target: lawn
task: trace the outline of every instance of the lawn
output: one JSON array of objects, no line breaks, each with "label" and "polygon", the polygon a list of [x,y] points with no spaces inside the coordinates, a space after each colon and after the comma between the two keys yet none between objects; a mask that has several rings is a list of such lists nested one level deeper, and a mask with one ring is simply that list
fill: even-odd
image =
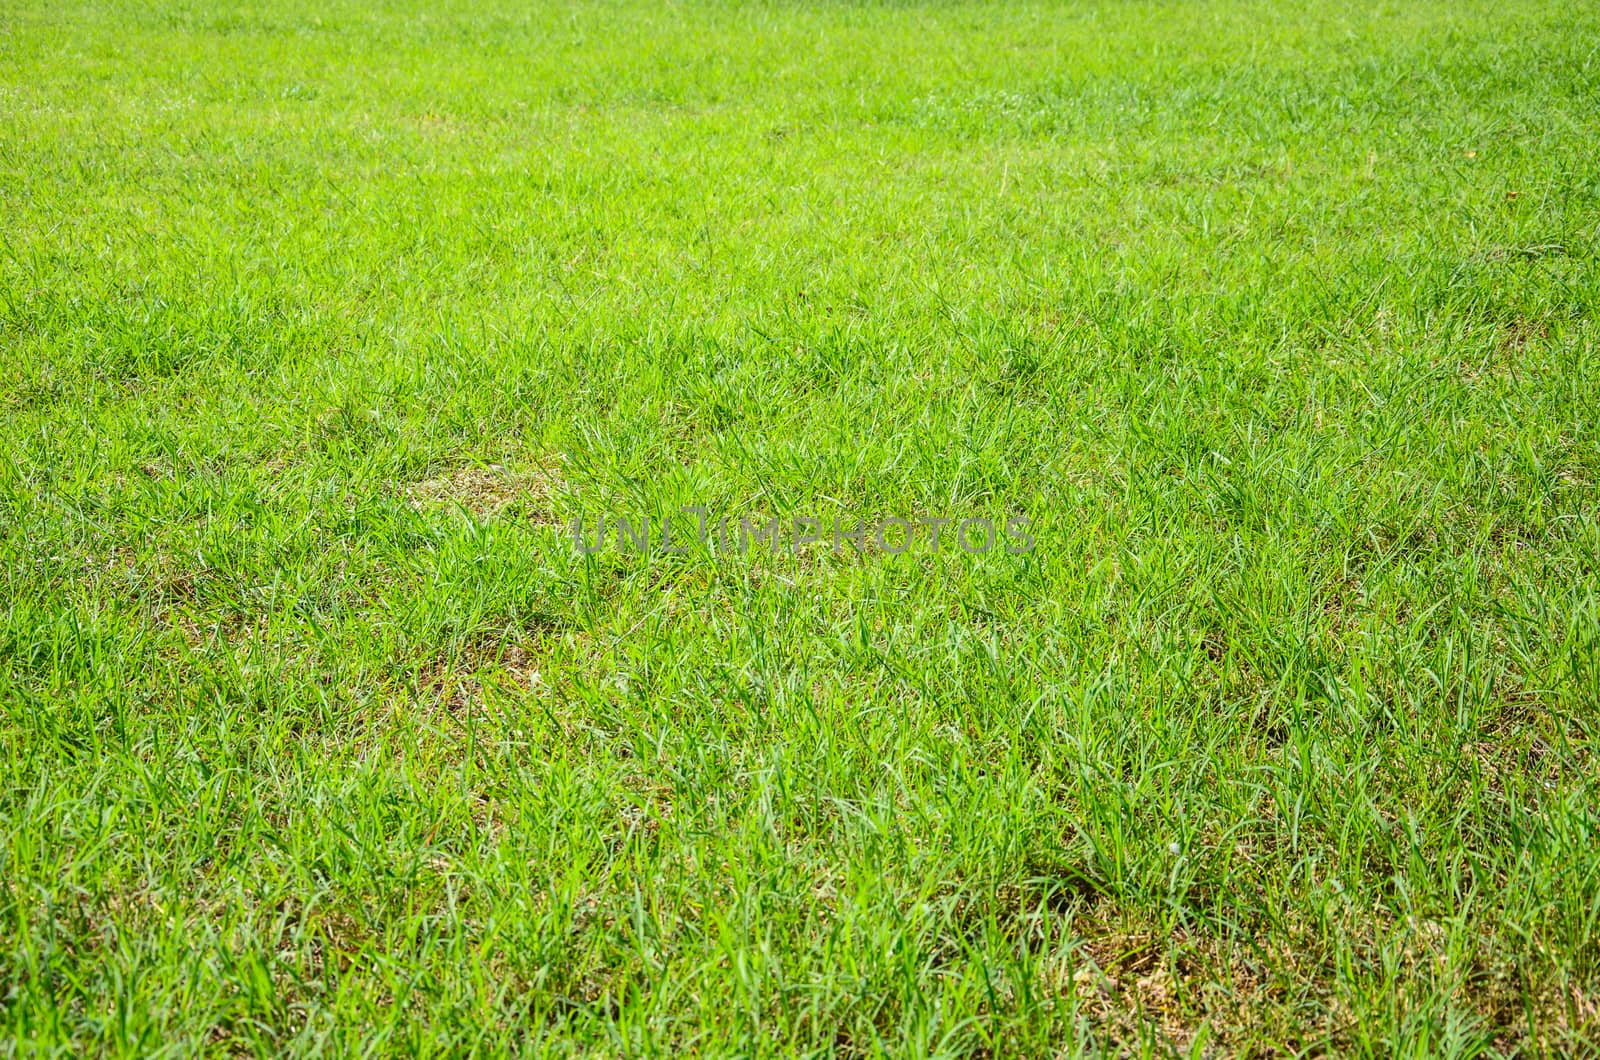
[{"label": "lawn", "polygon": [[1600,5],[1564,0],[1137,0],[560,2],[0,0],[0,1055],[306,1054],[869,1055],[1595,1055],[1600,1037]]}]

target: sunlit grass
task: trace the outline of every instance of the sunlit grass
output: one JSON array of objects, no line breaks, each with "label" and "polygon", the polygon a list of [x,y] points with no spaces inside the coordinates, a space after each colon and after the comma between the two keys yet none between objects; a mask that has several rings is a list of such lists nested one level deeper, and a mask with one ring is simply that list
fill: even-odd
[{"label": "sunlit grass", "polygon": [[[0,1053],[563,1052],[609,1054],[1582,1054],[1600,1038],[1600,832],[1594,742],[1600,699],[1600,268],[1600,9],[1570,2],[552,4],[270,1],[249,5],[0,2]],[[576,551],[572,517],[662,516],[692,504],[730,518],[1030,518],[1034,550]]]}]

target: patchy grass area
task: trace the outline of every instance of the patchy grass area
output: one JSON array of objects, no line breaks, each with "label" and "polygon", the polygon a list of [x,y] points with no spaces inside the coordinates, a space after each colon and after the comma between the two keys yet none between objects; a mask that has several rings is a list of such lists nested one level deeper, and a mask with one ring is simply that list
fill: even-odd
[{"label": "patchy grass area", "polygon": [[[0,1053],[551,1052],[753,1054],[1592,1054],[1600,1040],[1600,346],[1600,6],[1557,0],[819,3],[0,0]],[[579,553],[562,524],[579,514],[663,515],[690,504],[731,516],[1030,518],[1032,552],[831,548]]]}]

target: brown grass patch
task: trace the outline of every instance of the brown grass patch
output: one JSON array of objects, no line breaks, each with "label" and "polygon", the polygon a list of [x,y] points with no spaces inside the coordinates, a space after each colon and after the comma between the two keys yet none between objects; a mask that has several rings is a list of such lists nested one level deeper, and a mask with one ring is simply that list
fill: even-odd
[{"label": "brown grass patch", "polygon": [[412,507],[420,511],[451,509],[463,510],[479,521],[507,514],[519,514],[541,524],[554,525],[557,520],[550,502],[555,480],[554,471],[544,467],[522,471],[512,471],[500,465],[479,466],[470,464],[434,478],[404,485],[399,492]]}]

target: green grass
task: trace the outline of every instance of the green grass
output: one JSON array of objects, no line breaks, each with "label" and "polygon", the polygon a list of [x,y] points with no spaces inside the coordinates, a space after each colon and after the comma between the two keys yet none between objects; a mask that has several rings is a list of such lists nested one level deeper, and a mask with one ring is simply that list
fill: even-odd
[{"label": "green grass", "polygon": [[[1600,7],[1566,0],[608,3],[0,1],[0,1054],[558,1053],[1594,1055],[1600,1041]],[[560,525],[579,513],[663,514],[689,503],[735,517],[1031,516],[1033,553],[577,554]]]}]

